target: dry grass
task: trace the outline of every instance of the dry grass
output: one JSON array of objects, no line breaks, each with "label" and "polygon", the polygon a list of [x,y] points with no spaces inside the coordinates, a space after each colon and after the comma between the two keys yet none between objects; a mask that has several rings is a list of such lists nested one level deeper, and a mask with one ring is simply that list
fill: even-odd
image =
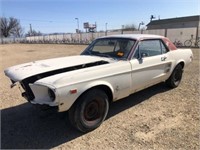
[{"label": "dry grass", "polygon": [[78,54],[87,46],[63,45],[56,45],[52,44],[46,45],[32,44],[11,44],[9,45],[0,45],[1,67],[0,65],[1,101],[1,148],[16,148],[33,149],[40,148],[47,149],[51,148],[60,149],[145,149],[200,149],[200,141],[199,136],[200,130],[200,126],[199,80],[199,49],[193,49],[194,56],[194,61],[189,67],[185,69],[182,82],[178,88],[171,90],[167,88],[162,84],[157,85],[132,95],[111,105],[109,114],[105,122],[99,128],[92,132],[86,134],[82,134],[73,129],[65,118],[66,113],[41,112],[23,99],[20,95],[19,90],[9,88],[10,81],[4,75],[3,70],[8,67],[14,65],[35,60],[57,57]]}]

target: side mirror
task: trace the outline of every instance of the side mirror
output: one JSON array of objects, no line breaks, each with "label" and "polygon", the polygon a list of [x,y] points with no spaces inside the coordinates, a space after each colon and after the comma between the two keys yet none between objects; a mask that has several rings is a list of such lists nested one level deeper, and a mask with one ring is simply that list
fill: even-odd
[{"label": "side mirror", "polygon": [[139,53],[138,55],[138,59],[141,60],[143,60],[141,59],[148,56],[148,54],[146,53]]},{"label": "side mirror", "polygon": [[149,55],[146,53],[141,53],[141,57],[144,58],[142,57],[147,57]]}]

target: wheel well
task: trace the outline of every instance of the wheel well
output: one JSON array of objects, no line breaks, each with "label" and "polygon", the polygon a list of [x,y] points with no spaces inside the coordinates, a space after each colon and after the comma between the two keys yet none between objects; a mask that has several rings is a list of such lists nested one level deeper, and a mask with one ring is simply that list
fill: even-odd
[{"label": "wheel well", "polygon": [[177,64],[178,66],[180,64],[182,67],[183,69],[185,64],[183,63],[185,62],[179,62],[181,63]]},{"label": "wheel well", "polygon": [[113,95],[111,90],[108,86],[104,85],[99,85],[97,86],[91,87],[91,88],[86,90],[86,91],[81,94],[81,96],[85,93],[92,89],[97,88],[95,89],[99,89],[105,92],[107,95],[109,99],[110,104],[113,100]]}]

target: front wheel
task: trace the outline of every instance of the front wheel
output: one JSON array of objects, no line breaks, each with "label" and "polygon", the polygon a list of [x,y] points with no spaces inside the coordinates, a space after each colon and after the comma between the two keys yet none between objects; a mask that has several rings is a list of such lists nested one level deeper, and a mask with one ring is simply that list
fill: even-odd
[{"label": "front wheel", "polygon": [[70,109],[68,113],[69,115],[69,119],[72,125],[73,126],[82,132],[88,132],[93,130],[100,126],[101,124],[105,119],[107,115],[109,108],[108,96],[107,96],[105,92],[99,89],[92,89],[88,91],[81,96]]},{"label": "front wheel", "polygon": [[190,40],[186,40],[184,43],[185,46],[187,47],[191,47],[192,46],[192,42]]},{"label": "front wheel", "polygon": [[166,81],[167,86],[168,86],[172,88],[174,88],[178,87],[179,83],[180,84],[182,77],[183,69],[182,65],[178,64],[175,68],[171,75]]}]

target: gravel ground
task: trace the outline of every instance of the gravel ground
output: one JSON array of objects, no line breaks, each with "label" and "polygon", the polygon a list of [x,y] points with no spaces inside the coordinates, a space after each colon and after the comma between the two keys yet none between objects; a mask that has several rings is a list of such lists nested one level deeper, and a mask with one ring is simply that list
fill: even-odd
[{"label": "gravel ground", "polygon": [[9,88],[10,82],[3,72],[4,69],[10,66],[35,60],[43,59],[76,54],[80,53],[86,46],[62,45],[16,44],[10,44],[6,45],[0,45],[0,70],[1,121],[1,149],[76,149],[74,150],[83,149],[92,150],[101,149],[162,149],[166,150],[171,149],[200,149],[200,116],[199,87],[200,80],[199,75],[199,53],[200,49],[193,49],[194,56],[194,60],[184,72],[183,79],[179,87],[172,90],[165,87],[162,83],[132,95],[122,100],[116,102],[112,104],[107,118],[99,128],[87,134],[82,134],[71,127],[66,117],[66,113],[56,113],[53,111],[41,111],[22,98],[19,91],[16,86],[12,89]]}]

